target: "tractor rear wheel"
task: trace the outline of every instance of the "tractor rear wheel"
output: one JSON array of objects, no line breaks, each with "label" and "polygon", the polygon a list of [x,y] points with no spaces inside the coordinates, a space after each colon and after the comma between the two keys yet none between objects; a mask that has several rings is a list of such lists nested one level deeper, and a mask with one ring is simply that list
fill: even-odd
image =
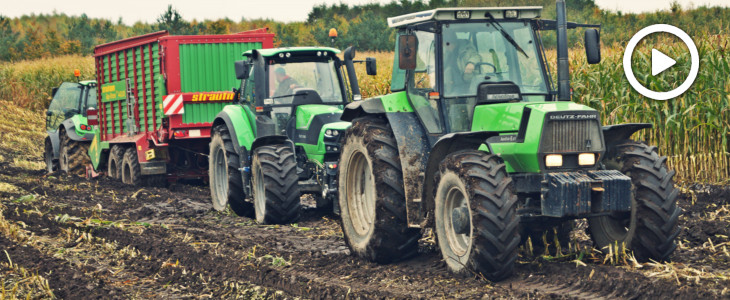
[{"label": "tractor rear wheel", "polygon": [[121,177],[122,162],[125,150],[123,146],[117,145],[113,145],[110,151],[107,166],[107,176],[114,179],[120,179]]},{"label": "tractor rear wheel", "polygon": [[624,140],[608,150],[604,159],[604,164],[607,169],[618,170],[631,178],[633,187],[630,213],[617,214],[590,218],[588,220],[591,236],[596,246],[601,249],[606,250],[607,246],[614,245],[624,246],[633,252],[637,260],[644,261],[651,259],[658,261],[666,261],[677,246],[674,241],[679,233],[678,220],[681,210],[676,204],[678,191],[674,186],[673,177],[675,172],[669,170],[666,164],[666,157],[659,156],[655,146],[650,146],[644,143],[630,140]]},{"label": "tractor rear wheel", "polygon": [[142,182],[142,178],[140,165],[137,156],[137,150],[133,147],[128,147],[123,155],[121,173],[121,178],[123,183],[135,186],[139,186]]},{"label": "tractor rear wheel", "polygon": [[90,162],[88,154],[89,143],[75,141],[70,138],[63,130],[61,133],[61,139],[59,153],[59,164],[61,171],[68,174],[80,175],[85,175],[86,167]]},{"label": "tractor rear wheel", "polygon": [[53,146],[50,139],[48,137],[45,141],[44,152],[44,158],[46,165],[46,170],[49,174],[59,170],[59,164],[58,160],[54,159],[54,153]]},{"label": "tractor rear wheel", "polygon": [[290,146],[285,144],[262,146],[256,149],[252,161],[252,180],[255,214],[257,222],[263,224],[285,224],[297,221],[301,213],[300,190],[298,183],[297,165],[295,155]]},{"label": "tractor rear wheel", "polygon": [[435,197],[435,230],[437,241],[443,257],[449,269],[457,274],[467,274],[471,271],[480,273],[488,279],[494,281],[505,279],[513,273],[520,239],[519,228],[519,218],[516,212],[517,198],[512,189],[512,181],[506,171],[505,165],[499,157],[475,150],[465,150],[450,154],[442,161],[436,181],[437,185]]},{"label": "tractor rear wheel", "polygon": [[252,203],[246,201],[243,186],[242,175],[239,169],[241,167],[239,155],[235,150],[230,134],[225,125],[219,125],[214,128],[210,145],[209,170],[209,175],[212,203],[215,210],[222,211],[229,205],[236,215],[252,217],[253,213],[253,207]]},{"label": "tractor rear wheel", "polygon": [[345,240],[352,252],[357,256],[380,263],[387,263],[417,255],[420,230],[408,227],[407,220],[404,184],[397,143],[389,124],[383,119],[376,117],[356,118],[345,134],[340,163],[338,189],[341,220]]}]

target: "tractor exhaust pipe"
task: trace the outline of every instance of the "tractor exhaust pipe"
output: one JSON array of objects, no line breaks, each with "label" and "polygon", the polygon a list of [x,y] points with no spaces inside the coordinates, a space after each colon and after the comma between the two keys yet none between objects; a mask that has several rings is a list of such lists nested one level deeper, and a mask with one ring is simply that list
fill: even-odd
[{"label": "tractor exhaust pipe", "polygon": [[571,101],[568,54],[567,31],[567,26],[565,2],[564,0],[556,0],[557,26],[556,34],[557,38],[557,69],[558,91],[558,101]]},{"label": "tractor exhaust pipe", "polygon": [[361,95],[357,78],[353,62],[356,54],[355,48],[352,46],[347,48],[344,52],[344,61],[348,75],[348,80],[350,84],[351,91],[353,95],[353,100],[361,100]]}]

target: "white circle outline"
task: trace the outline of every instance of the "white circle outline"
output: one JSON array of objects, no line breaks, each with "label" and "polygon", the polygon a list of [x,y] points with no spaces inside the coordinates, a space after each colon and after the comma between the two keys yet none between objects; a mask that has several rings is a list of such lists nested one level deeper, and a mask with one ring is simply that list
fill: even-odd
[{"label": "white circle outline", "polygon": [[[699,66],[699,55],[695,44],[689,35],[682,30],[674,26],[666,24],[655,24],[642,29],[631,38],[625,49],[623,60],[623,66],[625,74],[630,84],[637,92],[646,97],[656,100],[666,100],[677,97],[687,91],[697,77]],[[634,49],[641,40],[648,35],[657,32],[665,32],[676,36],[682,40],[688,47],[691,57],[691,66],[689,75],[681,85],[674,90],[663,92],[658,92],[650,90],[639,83],[635,76],[631,67],[631,60],[633,55]]]}]

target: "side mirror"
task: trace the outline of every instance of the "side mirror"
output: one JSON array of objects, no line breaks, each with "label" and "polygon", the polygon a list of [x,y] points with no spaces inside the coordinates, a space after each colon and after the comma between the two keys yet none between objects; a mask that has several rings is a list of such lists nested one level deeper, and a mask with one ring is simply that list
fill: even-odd
[{"label": "side mirror", "polygon": [[87,114],[87,124],[90,126],[95,126],[99,124],[98,119],[98,112],[96,108],[88,108],[86,112]]},{"label": "side mirror", "polygon": [[236,78],[239,79],[247,79],[249,75],[250,67],[251,66],[244,61],[242,59],[241,61],[237,61],[235,62],[235,66]]},{"label": "side mirror", "polygon": [[601,61],[600,46],[600,38],[599,33],[597,29],[588,29],[585,31],[584,38],[585,48],[587,60],[588,64],[596,64]]},{"label": "side mirror", "polygon": [[56,87],[52,88],[52,90],[51,97],[55,97],[55,95],[57,92],[59,88],[57,87]]},{"label": "side mirror", "polygon": [[416,58],[417,54],[418,44],[418,38],[414,35],[401,35],[399,38],[399,48],[398,52],[399,58],[399,68],[403,70],[412,70],[416,68],[417,62]]},{"label": "side mirror", "polygon": [[377,75],[377,69],[376,58],[372,57],[367,57],[366,60],[366,71],[367,75],[371,75],[372,76]]}]

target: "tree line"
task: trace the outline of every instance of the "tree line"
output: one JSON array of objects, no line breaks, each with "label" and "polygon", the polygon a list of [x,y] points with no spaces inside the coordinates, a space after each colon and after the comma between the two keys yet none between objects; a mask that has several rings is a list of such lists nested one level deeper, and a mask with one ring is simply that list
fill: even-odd
[{"label": "tree line", "polygon": [[[174,35],[227,34],[265,27],[275,34],[274,46],[291,46],[320,45],[341,48],[356,46],[359,50],[386,51],[392,50],[396,33],[387,26],[386,18],[413,12],[443,7],[480,7],[542,5],[544,9],[542,18],[555,19],[555,1],[551,0],[395,0],[386,4],[374,3],[359,5],[335,4],[314,6],[309,13],[306,21],[285,23],[267,19],[241,19],[237,22],[227,18],[215,20],[186,20],[172,5],[163,11],[154,23],[138,22],[132,25],[125,25],[121,18],[115,21],[105,19],[91,18],[84,14],[80,16],[71,16],[61,13],[30,15],[14,18],[0,16],[0,61],[13,61],[70,54],[90,55],[95,45],[161,30],[167,30]],[[671,9],[641,14],[628,14],[603,10],[596,6],[593,0],[572,0],[567,3],[569,21],[598,24],[602,24],[601,37],[604,44],[625,43],[636,31],[650,24],[663,23],[678,26],[694,36],[720,34],[727,34],[730,20],[730,8],[712,7],[683,8],[676,2],[672,3]],[[333,43],[327,35],[330,28],[336,28],[340,36]],[[548,47],[554,45],[553,37],[549,32],[543,39]],[[572,32],[570,40],[576,42],[583,40],[579,32]]]}]

